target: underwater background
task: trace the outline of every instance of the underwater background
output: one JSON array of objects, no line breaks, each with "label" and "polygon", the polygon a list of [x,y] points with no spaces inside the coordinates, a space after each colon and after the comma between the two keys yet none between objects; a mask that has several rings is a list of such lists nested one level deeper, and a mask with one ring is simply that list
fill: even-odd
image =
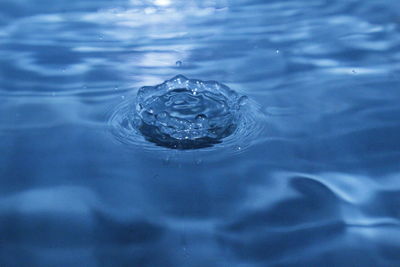
[{"label": "underwater background", "polygon": [[[83,266],[87,267],[250,266],[400,266],[400,1],[394,0],[185,0],[58,0],[0,0],[0,267]],[[114,119],[127,119],[122,107],[133,107],[139,87],[157,85],[180,74],[192,79],[219,81],[250,100],[247,105],[252,109],[251,122],[227,141],[208,148],[180,150],[155,145],[139,135],[128,135]]]}]

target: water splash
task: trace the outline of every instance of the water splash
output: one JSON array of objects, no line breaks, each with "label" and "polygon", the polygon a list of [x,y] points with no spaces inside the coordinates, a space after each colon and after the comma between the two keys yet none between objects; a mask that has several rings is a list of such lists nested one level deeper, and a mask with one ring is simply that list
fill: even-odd
[{"label": "water splash", "polygon": [[207,147],[220,142],[223,138],[228,136],[233,133],[236,127],[238,119],[238,112],[240,108],[240,96],[235,92],[226,86],[214,81],[205,82],[198,80],[194,80],[188,79],[181,75],[175,77],[159,85],[142,87],[137,94],[136,112],[137,116],[135,121],[138,129],[146,139],[159,145],[171,148],[187,149]]},{"label": "water splash", "polygon": [[254,133],[258,133],[254,105],[247,97],[239,94],[227,86],[215,81],[204,81],[192,79],[179,75],[156,86],[146,86],[139,89],[135,101],[125,102],[117,109],[111,119],[111,123],[117,131],[117,137],[124,142],[138,138],[139,134],[146,141],[161,147],[184,150],[215,147],[217,145],[235,147],[245,145],[244,139],[248,138]]}]

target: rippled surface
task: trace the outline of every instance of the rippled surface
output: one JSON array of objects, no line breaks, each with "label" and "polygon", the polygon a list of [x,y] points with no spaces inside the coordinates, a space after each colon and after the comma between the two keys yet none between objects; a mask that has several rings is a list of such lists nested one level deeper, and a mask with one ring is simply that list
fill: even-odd
[{"label": "rippled surface", "polygon": [[[237,143],[244,138],[248,138],[247,132],[252,128],[253,134],[257,124],[263,123],[255,120],[248,120],[247,117],[254,115],[249,111],[262,112],[254,106],[246,108],[245,105],[250,105],[247,96],[241,96],[226,86],[215,81],[205,81],[190,79],[179,75],[156,86],[146,86],[139,89],[136,98],[135,103],[127,102],[117,108],[110,120],[111,127],[117,138],[121,137],[124,144],[135,144],[142,147],[147,145],[137,134],[141,134],[148,141],[160,146],[176,149],[197,149],[211,147],[216,144],[222,143],[224,138],[235,133],[235,140],[231,139]],[[131,126],[127,130],[126,125]],[[227,144],[221,145],[226,148]],[[127,136],[123,136],[126,131]],[[130,135],[131,139],[126,137]]]},{"label": "rippled surface", "polygon": [[[345,0],[277,1],[246,0],[194,1],[144,0],[96,1],[2,0],[0,7],[0,266],[264,266],[398,266],[400,245],[400,164],[400,109],[398,104],[400,96],[400,2],[391,0],[373,1]],[[204,81],[214,80],[250,98],[233,133],[214,146],[191,150],[179,150],[156,145],[137,132],[128,115],[132,111],[139,88],[161,84],[179,74]],[[175,92],[179,95],[188,96],[186,91]]]}]

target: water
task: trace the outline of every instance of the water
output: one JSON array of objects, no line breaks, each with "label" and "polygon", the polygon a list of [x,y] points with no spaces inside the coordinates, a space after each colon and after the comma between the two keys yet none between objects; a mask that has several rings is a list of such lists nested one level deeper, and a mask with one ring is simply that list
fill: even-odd
[{"label": "water", "polygon": [[[1,0],[0,8],[0,266],[338,266],[398,266],[400,262],[400,184],[399,143],[400,21],[400,1],[321,0],[301,1],[221,0],[201,1],[143,0],[97,1]],[[225,130],[198,146],[173,147],[187,139],[203,138],[210,128],[202,123],[196,131],[185,131],[198,115],[200,120],[218,117],[222,109],[201,111],[193,109],[187,126],[170,132],[155,121],[156,132],[139,129],[133,117],[139,88],[158,85],[180,74],[201,81],[215,81],[228,87],[239,97],[248,96],[247,103],[232,112],[221,122]],[[165,110],[167,99],[176,98],[217,104],[218,96],[202,93],[194,99],[184,87],[157,98],[156,102],[145,102],[145,110],[155,104]],[[172,139],[165,143],[161,137],[166,134]]]},{"label": "water", "polygon": [[[190,79],[179,75],[157,86],[147,86],[140,88],[134,101],[130,99],[117,108],[110,120],[111,127],[115,128],[116,137],[122,141],[129,141],[141,147],[146,147],[148,141],[160,146],[175,149],[194,149],[210,147],[222,143],[224,138],[234,134],[236,143],[247,137],[252,128],[253,138],[255,133],[255,123],[262,124],[254,119],[248,120],[253,116],[261,117],[258,113],[262,112],[254,107],[244,107],[247,102],[247,96],[241,96],[227,86],[214,81],[205,81]],[[229,148],[226,141],[219,147]],[[154,153],[163,151],[159,150]]]}]

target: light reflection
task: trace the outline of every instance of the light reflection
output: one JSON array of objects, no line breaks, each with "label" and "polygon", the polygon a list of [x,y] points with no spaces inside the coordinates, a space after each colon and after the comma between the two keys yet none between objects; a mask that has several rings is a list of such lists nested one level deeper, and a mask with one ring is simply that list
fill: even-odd
[{"label": "light reflection", "polygon": [[[183,39],[187,39],[197,33],[192,33],[190,29],[197,18],[213,17],[217,11],[220,14],[227,12],[226,5],[216,1],[207,1],[202,3],[197,1],[185,1],[184,6],[182,2],[176,3],[170,0],[152,0],[150,3],[145,1],[130,1],[130,7],[124,9],[120,8],[115,8],[86,15],[85,20],[107,25],[102,34],[113,40],[121,40],[136,44],[135,51],[141,51],[140,55],[136,54],[120,58],[124,63],[127,72],[131,69],[137,67],[155,68],[157,72],[142,71],[133,77],[138,84],[144,84],[145,81],[153,84],[160,79],[160,74],[170,76],[175,74],[175,61],[187,61],[191,55],[191,51],[195,50],[199,43],[184,41],[185,45],[181,45],[178,49],[176,43],[172,44],[158,43],[164,40]],[[147,43],[148,40],[152,40],[151,47]],[[221,29],[217,32],[212,34],[222,34]]]},{"label": "light reflection", "polygon": [[186,56],[183,54],[174,53],[170,51],[165,51],[167,52],[148,52],[143,54],[143,55],[136,64],[139,66],[144,67],[153,67],[157,68],[162,67],[169,67],[174,66],[176,61],[181,59],[181,58]]},{"label": "light reflection", "polygon": [[155,0],[154,3],[155,5],[162,6],[167,6],[171,5],[171,0]]}]

